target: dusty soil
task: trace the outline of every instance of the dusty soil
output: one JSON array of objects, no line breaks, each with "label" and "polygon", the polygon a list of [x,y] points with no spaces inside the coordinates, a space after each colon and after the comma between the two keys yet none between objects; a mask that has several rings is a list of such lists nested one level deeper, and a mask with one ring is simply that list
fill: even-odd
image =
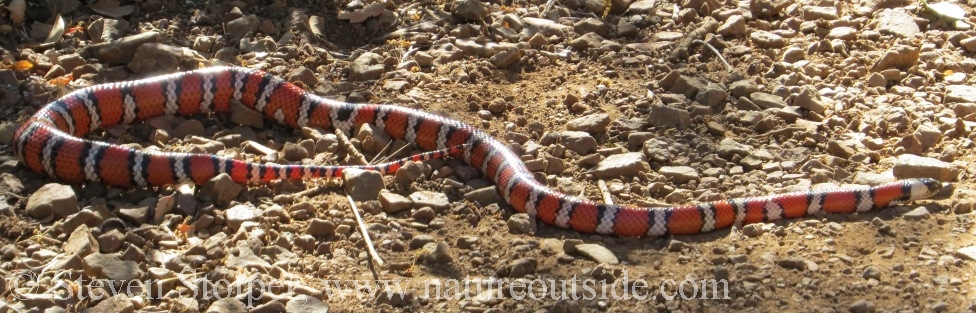
[{"label": "dusty soil", "polygon": [[[603,155],[642,151],[653,171],[665,166],[689,166],[700,176],[678,184],[654,173],[609,179],[615,204],[677,204],[891,180],[898,156],[909,154],[940,160],[953,174],[938,197],[881,211],[847,215],[826,214],[688,236],[628,238],[582,234],[540,224],[526,227],[506,204],[480,204],[464,199],[484,181],[466,175],[457,159],[426,162],[419,180],[404,185],[386,176],[386,189],[405,197],[422,190],[446,195],[451,204],[428,219],[422,206],[388,214],[375,199],[358,203],[384,266],[372,264],[340,184],[331,180],[248,185],[229,203],[216,204],[201,188],[116,189],[99,184],[74,185],[75,207],[98,216],[85,222],[98,254],[118,256],[122,265],[93,274],[90,257],[71,265],[55,261],[76,251],[65,243],[81,225],[29,215],[27,198],[54,179],[19,166],[9,144],[1,145],[0,225],[3,283],[0,312],[76,311],[99,305],[99,310],[198,312],[325,310],[514,312],[649,311],[702,312],[751,311],[976,311],[975,262],[962,249],[973,246],[973,149],[976,97],[950,91],[947,86],[970,86],[975,80],[971,29],[927,14],[914,2],[822,2],[612,1],[606,13],[602,1],[555,1],[547,11],[545,2],[391,2],[369,9],[373,2],[293,1],[240,1],[212,4],[145,0],[95,11],[88,4],[60,9],[68,28],[59,41],[42,45],[59,7],[28,2],[22,22],[15,22],[16,7],[6,10],[0,24],[4,71],[0,75],[0,128],[6,144],[16,126],[47,102],[73,89],[223,63],[263,69],[294,81],[316,94],[344,101],[398,104],[443,114],[481,128],[503,140],[523,136],[538,144],[546,133],[566,130],[574,119],[606,114],[612,122],[606,129],[591,132]],[[181,135],[184,118],[164,119],[90,135],[92,139],[171,151],[189,151],[228,133],[241,134],[277,151],[286,143],[307,140],[301,133],[266,120],[263,127],[234,127],[238,117],[224,113],[189,118],[201,122],[203,142],[176,137],[159,141],[154,128]],[[68,283],[38,270],[55,263],[73,279],[106,279],[115,271],[141,271],[138,280],[165,280],[162,294],[137,293],[104,300],[76,297],[51,299],[69,290],[84,294],[110,294],[103,288]],[[565,177],[589,199],[602,200],[597,181],[577,156],[566,154],[564,170],[542,174],[551,185]],[[882,24],[881,12],[902,11],[918,29],[906,34]],[[575,250],[580,243],[601,245],[620,261],[603,265]],[[121,45],[125,38],[152,32],[161,45],[129,60],[141,44]],[[178,201],[178,209],[140,224],[128,219],[134,212],[157,212],[165,201]],[[93,28],[102,19],[128,22],[103,42]],[[725,138],[749,146],[744,155],[716,156]],[[241,145],[229,145],[217,153],[243,158],[262,158]],[[303,162],[340,163],[344,154],[332,150]],[[698,286],[714,279],[718,296],[696,288],[683,299],[678,288]],[[880,66],[876,65],[900,45],[916,49]],[[234,206],[259,212],[233,226]],[[376,12],[360,23],[337,18],[350,12]],[[330,231],[311,234],[308,229],[315,219],[332,223]],[[817,104],[799,104],[805,86],[814,87]],[[482,289],[458,295],[456,281],[467,282]],[[122,58],[98,54],[112,44],[122,51]],[[290,287],[241,289],[256,281]],[[729,66],[693,38],[717,47]],[[549,18],[556,23],[530,26],[526,18]],[[833,15],[807,12],[811,5],[834,10]],[[217,286],[216,297],[199,292],[199,286]],[[636,132],[652,132],[651,138],[631,143]],[[756,91],[779,100],[766,105]],[[697,96],[710,89],[721,97]],[[729,23],[742,16],[741,29]],[[263,159],[285,162],[279,154]],[[362,70],[378,63],[382,71]],[[626,285],[629,297],[616,296]],[[278,197],[304,192],[298,199]],[[24,279],[24,270],[40,275]]]}]

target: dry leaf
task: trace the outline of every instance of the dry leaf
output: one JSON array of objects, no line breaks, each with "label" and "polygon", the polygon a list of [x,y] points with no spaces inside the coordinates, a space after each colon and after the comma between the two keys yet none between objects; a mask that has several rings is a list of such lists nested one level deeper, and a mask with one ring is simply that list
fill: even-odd
[{"label": "dry leaf", "polygon": [[7,9],[10,13],[10,18],[13,24],[18,25],[23,23],[26,9],[26,4],[25,0],[13,0],[7,5]]},{"label": "dry leaf", "polygon": [[65,31],[65,24],[63,19],[59,14],[56,18],[55,23],[52,28],[48,34],[47,38],[44,40],[43,44],[49,44],[57,42],[63,35]]},{"label": "dry leaf", "polygon": [[120,6],[118,0],[100,0],[90,7],[94,11],[100,14],[114,18],[120,18],[127,15],[131,14],[135,10],[135,6],[129,5]]},{"label": "dry leaf", "polygon": [[381,3],[372,3],[358,10],[351,12],[347,12],[339,14],[338,19],[347,19],[351,23],[360,23],[369,18],[377,16],[381,14],[385,11],[385,4]]},{"label": "dry leaf", "polygon": [[311,31],[314,34],[318,36],[324,36],[324,19],[318,16],[313,15],[309,19],[309,27]]},{"label": "dry leaf", "polygon": [[31,62],[27,60],[21,60],[19,61],[18,61],[13,64],[13,68],[18,71],[27,71],[31,70],[34,66],[35,65]]}]

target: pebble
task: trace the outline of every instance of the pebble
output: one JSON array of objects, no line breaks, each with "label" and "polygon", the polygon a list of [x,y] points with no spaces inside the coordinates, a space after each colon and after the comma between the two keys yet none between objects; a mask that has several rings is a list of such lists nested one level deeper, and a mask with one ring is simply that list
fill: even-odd
[{"label": "pebble", "polygon": [[508,268],[509,272],[507,276],[514,278],[520,278],[525,276],[529,274],[534,274],[537,268],[538,262],[535,258],[531,257],[523,257],[515,260],[508,264]]},{"label": "pebble", "polygon": [[410,194],[409,197],[413,202],[414,207],[430,207],[438,211],[442,211],[450,208],[451,203],[446,194],[440,192],[426,191],[419,191]]},{"label": "pebble", "polygon": [[456,246],[460,249],[471,249],[475,246],[481,243],[480,237],[474,236],[462,236],[457,239]]},{"label": "pebble", "polygon": [[56,183],[50,183],[43,186],[36,191],[28,198],[26,208],[27,213],[32,217],[43,220],[52,217],[59,218],[63,218],[79,212],[78,201],[74,191],[70,186]]},{"label": "pebble", "polygon": [[815,89],[811,87],[808,87],[801,90],[794,99],[792,105],[797,106],[818,114],[824,114],[828,106],[821,100],[820,96]]},{"label": "pebble", "polygon": [[744,36],[747,32],[746,21],[745,17],[739,15],[735,15],[728,18],[723,24],[718,27],[717,32],[722,35],[728,37],[737,37]]},{"label": "pebble", "polygon": [[959,258],[972,261],[976,260],[976,245],[972,245],[974,246],[970,246],[958,249],[955,254]]},{"label": "pebble", "polygon": [[529,215],[525,213],[515,213],[508,219],[507,224],[509,232],[513,234],[533,234],[535,231],[535,226],[532,222]]},{"label": "pebble", "polygon": [[760,30],[754,30],[750,35],[750,39],[757,47],[762,48],[782,48],[786,46],[786,40],[780,36],[774,33],[766,31]]},{"label": "pebble", "polygon": [[309,221],[307,228],[304,233],[309,235],[316,236],[330,236],[335,233],[336,225],[331,221],[323,219],[318,218],[314,218]]},{"label": "pebble", "polygon": [[348,195],[355,201],[364,201],[377,199],[379,192],[383,189],[385,185],[383,181],[382,174],[376,171],[350,168],[342,171],[344,182],[344,186]]},{"label": "pebble", "polygon": [[439,242],[437,243],[431,242],[425,244],[418,253],[417,261],[429,263],[447,263],[453,261],[448,244],[445,242]]},{"label": "pebble", "polygon": [[[304,295],[300,295],[288,301],[286,305],[281,310],[275,312],[304,313],[321,313],[328,312],[330,308],[329,304],[317,298]],[[257,309],[256,307],[248,312],[256,313]],[[276,302],[275,300],[270,303]]]},{"label": "pebble", "polygon": [[766,229],[762,224],[750,224],[743,226],[742,231],[743,235],[753,238],[758,237],[765,233]]},{"label": "pebble", "polygon": [[896,160],[892,170],[895,177],[900,179],[915,178],[931,178],[943,181],[954,181],[958,174],[958,170],[953,167],[952,164],[937,159],[909,154],[904,154],[899,156]]},{"label": "pebble", "polygon": [[659,174],[663,175],[668,178],[668,180],[677,184],[682,184],[687,183],[691,181],[698,181],[700,178],[698,172],[694,168],[687,166],[662,166],[658,171]]},{"label": "pebble", "polygon": [[918,207],[902,215],[906,220],[911,221],[917,221],[927,219],[931,216],[931,214],[926,207]]},{"label": "pebble", "polygon": [[577,22],[573,25],[575,32],[579,34],[594,33],[600,36],[606,36],[609,28],[607,24],[600,20],[595,18],[586,18]]},{"label": "pebble", "polygon": [[915,21],[915,16],[904,9],[899,8],[893,9],[885,9],[874,13],[874,18],[877,22],[875,29],[883,34],[889,34],[899,36],[905,38],[911,38],[920,33],[920,29],[918,25]]},{"label": "pebble", "polygon": [[838,16],[837,8],[832,6],[804,6],[802,15],[803,19],[807,21],[811,21],[820,19],[829,20],[836,20]]},{"label": "pebble", "polygon": [[83,224],[77,227],[69,236],[62,246],[64,253],[70,256],[78,256],[79,258],[83,258],[95,252],[100,251],[99,242],[92,236],[91,231],[88,226]]},{"label": "pebble", "polygon": [[8,145],[13,141],[13,137],[15,133],[21,124],[7,121],[3,121],[5,122],[0,122],[0,144],[4,145]]},{"label": "pebble", "polygon": [[248,34],[252,34],[257,31],[261,23],[260,18],[253,14],[239,17],[224,24],[224,32],[229,37],[228,42],[236,42]]},{"label": "pebble", "polygon": [[858,300],[851,304],[848,308],[851,313],[872,313],[876,311],[876,307],[874,303],[870,301],[861,299],[863,300]]},{"label": "pebble", "polygon": [[[261,304],[255,306],[248,312],[253,313],[273,313],[296,312],[327,312],[327,308],[321,311],[301,311],[307,306],[302,305],[290,311],[286,311],[285,305],[280,302],[276,300],[271,300],[271,301]],[[297,303],[302,303],[304,304],[308,302],[301,301],[294,301]],[[310,297],[309,297],[306,299],[315,299]],[[305,301],[305,298],[301,299]]]},{"label": "pebble", "polygon": [[885,52],[880,59],[873,64],[870,70],[872,72],[879,72],[886,69],[895,68],[906,70],[917,64],[920,56],[920,52],[919,49],[911,46],[896,44]]},{"label": "pebble", "polygon": [[418,179],[424,175],[424,169],[421,163],[410,161],[405,163],[396,171],[394,175],[394,179],[397,184],[401,186],[406,186],[414,182]]},{"label": "pebble", "polygon": [[950,103],[971,103],[976,102],[976,87],[971,86],[967,85],[949,85],[945,87],[945,102]]},{"label": "pebble", "polygon": [[601,114],[592,114],[570,120],[567,124],[567,129],[571,131],[583,131],[595,136],[605,134],[610,123],[610,118],[608,114],[599,113]]},{"label": "pebble", "polygon": [[778,109],[785,108],[787,105],[783,98],[779,96],[763,92],[754,92],[748,97],[757,105],[763,109]]},{"label": "pebble", "polygon": [[144,44],[158,41],[161,33],[149,31],[125,37],[118,40],[106,43],[96,48],[98,57],[102,61],[111,64],[124,64],[130,62],[135,54],[138,48]]},{"label": "pebble", "polygon": [[487,6],[482,2],[478,0],[455,0],[451,13],[459,17],[475,22],[483,22],[488,17],[489,13]]},{"label": "pebble", "polygon": [[122,313],[131,313],[135,311],[135,307],[128,297],[123,294],[119,294],[103,300],[96,305],[81,311],[85,313],[103,312]]},{"label": "pebble", "polygon": [[134,54],[140,56],[128,62],[127,67],[135,73],[146,74],[170,73],[175,72],[182,62],[184,53],[183,48],[164,44],[152,43],[146,43],[139,46]]},{"label": "pebble", "polygon": [[576,244],[572,249],[574,252],[584,256],[600,264],[616,265],[620,263],[618,259],[610,250],[603,246],[598,244]]},{"label": "pebble", "polygon": [[236,298],[232,297],[224,298],[215,301],[207,308],[206,313],[223,313],[246,312],[248,308],[241,301]]},{"label": "pebble", "polygon": [[407,209],[413,206],[413,202],[408,198],[398,194],[387,191],[381,191],[379,194],[379,200],[382,208],[385,213],[391,214],[399,212]]},{"label": "pebble", "polygon": [[91,277],[125,281],[141,278],[144,274],[138,262],[121,260],[118,254],[113,253],[111,254],[93,253],[83,258],[83,267],[85,274]]},{"label": "pebble", "polygon": [[464,199],[478,204],[480,206],[486,206],[492,204],[500,204],[504,202],[504,200],[500,195],[496,187],[494,186],[488,186],[471,191],[464,194]]},{"label": "pebble", "polygon": [[245,106],[238,101],[231,101],[231,121],[242,126],[248,126],[256,128],[263,128],[264,118],[263,114]]},{"label": "pebble", "polygon": [[564,131],[560,132],[554,132],[546,134],[541,141],[540,144],[545,145],[550,145],[558,142],[570,150],[580,155],[586,155],[596,151],[597,145],[596,139],[586,132],[576,131]]},{"label": "pebble", "polygon": [[184,121],[178,125],[174,129],[171,133],[175,138],[183,139],[189,136],[204,136],[205,130],[203,124],[198,120],[194,119],[190,119]]},{"label": "pebble", "polygon": [[687,129],[692,125],[691,116],[689,112],[683,109],[656,104],[651,106],[647,121],[650,126],[664,128],[668,128]]},{"label": "pebble", "polygon": [[609,178],[632,177],[640,173],[645,173],[650,171],[650,167],[643,159],[643,154],[638,152],[618,154],[609,156],[604,160],[599,162],[591,172],[596,178]]},{"label": "pebble", "polygon": [[243,223],[252,221],[258,217],[261,213],[255,208],[248,204],[239,204],[225,210],[226,219],[225,222],[230,229],[235,231],[240,228]]},{"label": "pebble", "polygon": [[226,173],[221,173],[211,179],[201,188],[200,193],[201,198],[213,201],[219,205],[225,205],[238,196],[243,189],[241,185],[234,182],[230,175]]},{"label": "pebble", "polygon": [[594,49],[599,47],[603,43],[605,39],[599,35],[594,33],[588,33],[580,36],[572,40],[568,43],[570,47],[579,50]]},{"label": "pebble", "polygon": [[807,269],[808,262],[802,258],[796,257],[788,257],[790,258],[781,259],[776,262],[778,266],[788,269],[793,269],[802,271]]},{"label": "pebble", "polygon": [[352,63],[349,70],[349,81],[366,81],[379,79],[385,71],[385,68],[383,64],[383,58],[379,55],[371,52],[367,52],[358,56]]}]

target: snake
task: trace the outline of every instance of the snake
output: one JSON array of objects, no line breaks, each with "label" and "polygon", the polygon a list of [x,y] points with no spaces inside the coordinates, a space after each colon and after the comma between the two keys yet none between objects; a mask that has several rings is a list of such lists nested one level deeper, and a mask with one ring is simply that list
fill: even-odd
[{"label": "snake", "polygon": [[[355,168],[393,174],[407,162],[450,157],[462,160],[493,182],[500,197],[516,211],[528,214],[532,220],[579,232],[634,237],[698,234],[745,224],[769,222],[785,218],[795,218],[821,213],[846,213],[863,212],[932,197],[943,185],[932,178],[911,178],[870,186],[810,190],[762,196],[660,207],[644,207],[603,203],[561,193],[536,180],[521,158],[500,141],[483,131],[457,120],[402,106],[378,104],[354,104],[320,97],[265,71],[235,66],[216,66],[140,79],[96,85],[75,90],[40,108],[14,133],[13,151],[27,168],[67,183],[99,182],[123,188],[163,186],[185,183],[201,185],[224,173],[238,183],[341,177],[344,170]],[[164,115],[195,115],[229,111],[235,102],[291,128],[308,127],[350,133],[366,123],[425,152],[404,159],[369,165],[328,165],[261,163],[204,153],[186,153],[139,149],[84,138],[93,131],[115,125],[128,124]]]}]

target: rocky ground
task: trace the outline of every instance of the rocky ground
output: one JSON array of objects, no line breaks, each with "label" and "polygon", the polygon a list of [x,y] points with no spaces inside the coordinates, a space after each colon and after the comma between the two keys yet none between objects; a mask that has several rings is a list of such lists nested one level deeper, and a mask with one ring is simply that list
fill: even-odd
[{"label": "rocky ground", "polygon": [[[0,122],[0,312],[116,311],[183,312],[262,312],[339,310],[513,312],[650,311],[976,311],[973,216],[976,124],[976,38],[970,5],[887,0],[843,1],[589,0],[480,2],[476,0],[403,2],[379,1],[246,0],[223,3],[141,0],[132,2],[10,1],[0,20]],[[117,189],[98,184],[64,185],[19,165],[9,145],[13,130],[42,105],[70,91],[87,86],[225,63],[267,70],[322,96],[352,102],[393,103],[439,113],[475,125],[510,143],[541,180],[563,192],[602,201],[601,179],[615,203],[646,205],[677,204],[836,186],[871,185],[906,177],[932,177],[948,183],[936,198],[863,215],[821,215],[690,236],[632,238],[586,235],[537,224],[500,202],[491,184],[456,159],[411,164],[389,177],[360,172],[346,173],[345,182],[319,180],[240,186],[221,176],[204,185],[146,189]],[[228,114],[162,118],[92,134],[91,139],[156,150],[202,152],[260,161],[344,164],[391,155],[386,135],[366,128],[344,137],[326,131],[287,129],[245,109]],[[346,194],[353,196],[383,265],[373,263]],[[701,281],[713,280],[719,294],[702,292]],[[119,284],[140,281],[148,284],[120,292]]]}]

